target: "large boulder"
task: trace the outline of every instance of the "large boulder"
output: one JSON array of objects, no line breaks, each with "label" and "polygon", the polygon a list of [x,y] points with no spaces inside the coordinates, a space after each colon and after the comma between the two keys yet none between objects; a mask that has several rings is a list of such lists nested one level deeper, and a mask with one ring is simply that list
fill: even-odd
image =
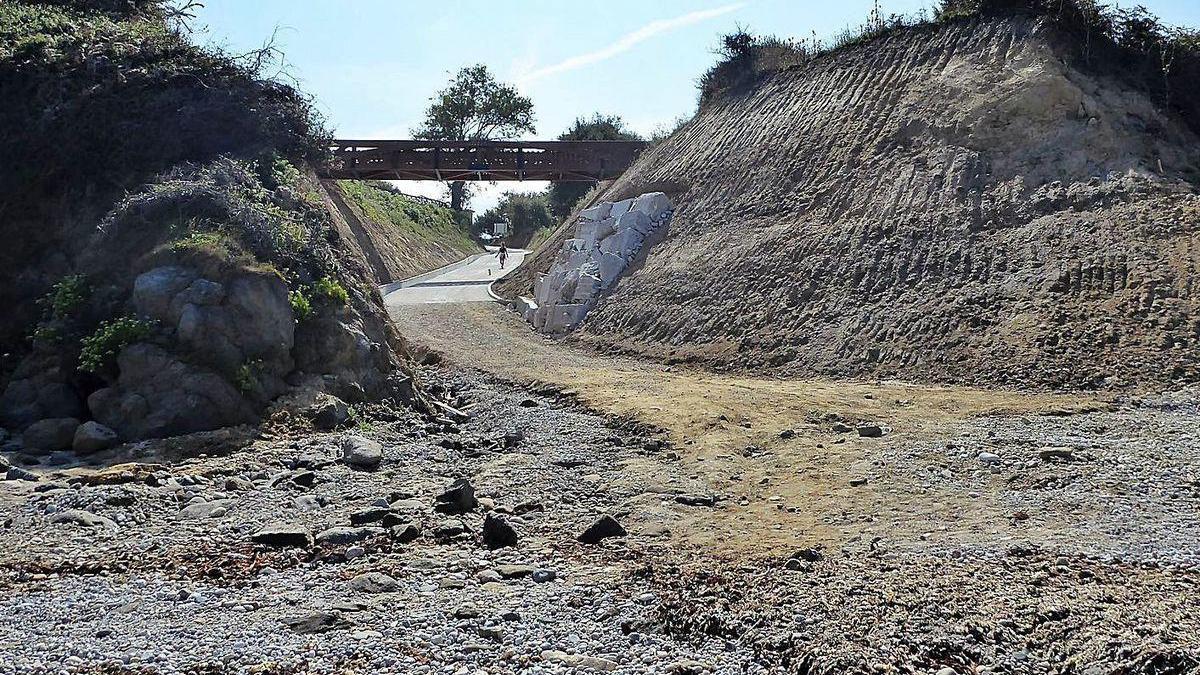
[{"label": "large boulder", "polygon": [[12,374],[12,378],[0,396],[0,422],[12,428],[21,429],[38,420],[48,418],[83,417],[85,410],[82,400],[70,383],[73,364],[67,364],[61,354],[37,353],[24,359]]},{"label": "large boulder", "polygon": [[114,430],[96,421],[88,421],[78,426],[74,433],[72,445],[72,449],[78,454],[89,454],[97,452],[113,447],[119,443],[119,436]]},{"label": "large boulder", "polygon": [[276,275],[259,273],[241,273],[224,283],[200,277],[197,271],[177,266],[166,266],[153,269],[138,276],[134,283],[133,302],[139,314],[156,320],[175,331],[181,353],[188,361],[230,376],[240,374],[254,393],[265,399],[273,398],[285,389],[284,377],[292,370],[291,350],[294,344],[295,323],[286,283]]},{"label": "large boulder", "polygon": [[119,377],[114,386],[96,391],[88,399],[88,406],[97,421],[117,431],[121,437],[136,440],[210,430],[254,421],[256,417],[252,406],[228,380],[214,372],[182,361],[158,346],[140,343],[125,347],[118,356]]},{"label": "large boulder", "polygon": [[383,458],[383,452],[381,444],[357,435],[347,435],[341,442],[343,462],[354,468],[371,471],[379,467]]},{"label": "large boulder", "polygon": [[393,357],[386,343],[378,337],[373,339],[369,328],[358,314],[349,308],[343,308],[335,312],[323,312],[304,321],[296,330],[295,354],[297,370],[323,376],[328,392],[346,401],[357,402],[386,391],[389,385],[388,377],[394,370]]},{"label": "large boulder", "polygon": [[76,430],[80,425],[80,421],[75,418],[50,418],[37,421],[26,428],[22,436],[22,445],[28,450],[38,452],[52,452],[71,448]]}]

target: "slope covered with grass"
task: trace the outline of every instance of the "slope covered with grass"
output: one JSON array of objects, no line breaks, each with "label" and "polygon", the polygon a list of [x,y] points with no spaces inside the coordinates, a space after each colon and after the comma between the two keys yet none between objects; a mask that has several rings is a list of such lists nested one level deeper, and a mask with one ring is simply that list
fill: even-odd
[{"label": "slope covered with grass", "polygon": [[326,182],[336,196],[334,200],[372,268],[379,283],[401,280],[451,263],[483,250],[471,235],[468,223],[448,207],[432,201],[404,195],[386,183],[358,181]]}]

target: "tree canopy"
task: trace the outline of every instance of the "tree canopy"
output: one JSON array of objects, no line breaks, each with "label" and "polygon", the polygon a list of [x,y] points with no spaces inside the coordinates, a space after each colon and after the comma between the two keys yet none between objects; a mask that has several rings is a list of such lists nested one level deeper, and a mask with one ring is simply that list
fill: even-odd
[{"label": "tree canopy", "polygon": [[[514,87],[498,82],[484,63],[460,69],[447,86],[432,97],[423,124],[415,133],[416,138],[426,140],[503,140],[515,138],[523,133],[535,131],[532,99],[521,95]],[[450,187],[452,209],[461,210],[467,198],[466,182],[456,180]]]},{"label": "tree canopy", "polygon": [[551,228],[556,224],[548,205],[546,195],[542,193],[525,194],[509,192],[504,194],[499,203],[476,218],[475,223],[477,229],[484,232],[497,222],[507,222],[510,226],[510,232],[506,239],[510,246],[525,246],[539,230]]},{"label": "tree canopy", "polygon": [[[597,112],[590,117],[578,117],[566,131],[559,135],[558,139],[566,141],[619,140],[643,140],[640,136],[628,128],[618,115],[607,115]],[[593,185],[582,182],[557,182],[551,184],[548,194],[551,209],[554,215],[560,219],[567,217],[578,201]]]}]

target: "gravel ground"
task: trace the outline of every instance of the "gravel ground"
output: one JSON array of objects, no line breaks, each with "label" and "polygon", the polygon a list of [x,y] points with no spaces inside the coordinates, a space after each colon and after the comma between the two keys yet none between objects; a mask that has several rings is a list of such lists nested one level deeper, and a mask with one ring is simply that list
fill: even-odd
[{"label": "gravel ground", "polygon": [[[993,523],[953,509],[901,530],[885,518],[837,517],[835,508],[820,504],[842,539],[799,550],[764,549],[738,560],[680,543],[671,533],[681,512],[717,515],[741,505],[706,501],[714,492],[659,429],[578,407],[570,393],[520,388],[448,366],[425,373],[442,400],[470,416],[465,421],[417,419],[402,411],[364,410],[357,430],[333,433],[283,428],[197,436],[184,443],[146,443],[100,459],[111,466],[32,468],[40,481],[0,481],[0,673],[82,672],[703,673],[1173,673],[1200,672],[1200,492],[1196,478],[1200,431],[1194,391],[1131,401],[1110,410],[1057,417],[994,415],[949,423],[938,442],[887,433],[868,448],[855,479],[902,500],[938,502],[951,492],[1002,503],[1012,516]],[[341,442],[351,433],[381,442],[384,460],[376,471],[355,470],[341,460]],[[254,535],[271,522],[301,527],[319,539],[314,546],[289,548],[254,542]],[[435,498],[459,478],[470,479],[480,504],[463,514],[439,513]],[[576,537],[603,514],[613,515],[630,533],[585,545]],[[499,516],[515,530],[518,545],[489,549],[484,519]],[[768,489],[738,499],[773,503]]]}]

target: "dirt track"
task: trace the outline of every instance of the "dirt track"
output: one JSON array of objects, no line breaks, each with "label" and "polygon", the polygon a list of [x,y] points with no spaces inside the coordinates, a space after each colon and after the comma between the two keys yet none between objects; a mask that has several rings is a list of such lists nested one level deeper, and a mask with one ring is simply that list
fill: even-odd
[{"label": "dirt track", "polygon": [[[678,369],[586,353],[530,334],[515,316],[491,305],[413,308],[396,316],[404,333],[458,363],[517,381],[551,383],[573,390],[586,404],[602,411],[633,416],[669,430],[684,466],[681,474],[701,477],[722,500],[720,510],[675,510],[673,528],[678,539],[717,551],[740,554],[777,554],[780,546],[836,545],[850,538],[882,536],[921,548],[964,543],[1002,550],[1011,541],[1031,541],[1082,550],[1121,549],[1104,540],[1117,530],[1149,547],[1159,535],[1187,543],[1184,533],[1150,535],[1162,528],[1177,527],[1175,506],[1164,500],[1160,515],[1148,501],[1126,511],[1116,475],[1120,461],[1106,467],[1104,448],[1126,452],[1137,446],[1156,456],[1160,432],[1191,420],[1141,419],[1146,410],[1124,406],[1107,413],[1110,403],[1087,397],[925,386],[896,383],[752,378]],[[649,493],[669,491],[670,485],[658,485],[655,464],[626,466],[629,480],[645,482]],[[836,425],[879,424],[887,433],[880,439],[835,431]],[[1075,462],[1042,461],[1047,447],[1074,446]],[[1193,551],[1200,524],[1188,517]],[[1000,457],[995,466],[977,457],[983,451]],[[1066,482],[1067,491],[1034,489]],[[1142,528],[1120,520],[1132,517]]]}]

